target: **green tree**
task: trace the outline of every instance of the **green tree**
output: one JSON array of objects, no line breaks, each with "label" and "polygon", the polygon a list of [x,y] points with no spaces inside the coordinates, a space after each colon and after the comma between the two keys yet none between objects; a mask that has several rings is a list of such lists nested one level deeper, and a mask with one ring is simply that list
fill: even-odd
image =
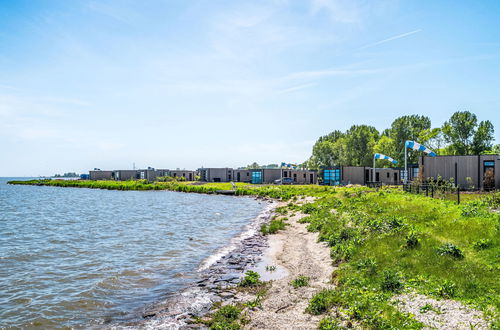
[{"label": "green tree", "polygon": [[314,167],[319,167],[323,166],[330,167],[338,165],[339,159],[337,152],[335,148],[335,143],[327,140],[319,141],[313,146],[313,162],[316,166]]},{"label": "green tree", "polygon": [[[396,153],[394,140],[388,136],[384,135],[380,137],[380,138],[375,145],[373,149],[374,153],[380,153],[386,155],[393,158]],[[394,165],[391,163],[385,160],[377,160],[376,165],[378,167],[387,167],[400,166],[400,164]]]},{"label": "green tree", "polygon": [[362,166],[370,166],[372,162],[374,147],[379,138],[379,133],[376,128],[366,125],[353,125],[345,134],[344,138],[338,140],[337,142],[346,141],[342,144],[343,150],[341,151],[340,160],[341,165]]},{"label": "green tree", "polygon": [[[405,142],[408,140],[415,141],[421,143],[421,135],[423,131],[431,129],[431,121],[429,117],[417,115],[407,115],[396,118],[392,123],[391,127],[386,134],[388,134],[394,142],[395,153],[393,157],[401,164],[404,162]],[[418,153],[410,153],[408,160],[412,164],[417,161]]]},{"label": "green tree", "polygon": [[259,169],[260,167],[261,166],[257,163],[255,162],[249,165],[247,165],[245,169]]},{"label": "green tree", "polygon": [[494,133],[494,128],[492,122],[488,121],[481,121],[474,135],[473,142],[472,142],[474,154],[480,154],[485,152],[491,149],[493,145]]},{"label": "green tree", "polygon": [[489,149],[492,145],[494,129],[490,121],[483,121],[478,124],[477,117],[476,115],[468,111],[458,111],[453,114],[450,119],[443,124],[442,130],[445,141],[449,143],[448,149],[451,154],[458,155],[464,155],[479,154]]},{"label": "green tree", "polygon": [[315,168],[317,169],[322,166],[330,167],[340,165],[340,155],[342,151],[341,143],[339,140],[343,139],[344,135],[340,130],[336,130],[328,134],[320,137],[314,145],[313,148],[312,155],[306,165],[310,168]]}]

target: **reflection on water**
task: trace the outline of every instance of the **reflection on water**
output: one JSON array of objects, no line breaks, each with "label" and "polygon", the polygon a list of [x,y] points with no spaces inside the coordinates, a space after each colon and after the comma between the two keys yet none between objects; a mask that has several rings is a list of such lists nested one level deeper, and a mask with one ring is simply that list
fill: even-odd
[{"label": "reflection on water", "polygon": [[248,221],[257,215],[264,205],[252,199],[156,191],[115,191],[49,187],[5,185],[7,179],[0,179],[0,326],[26,327],[31,326],[49,327],[76,326],[131,320],[146,305],[161,299],[196,279],[196,270],[202,260],[228,242],[231,237],[237,234]]}]

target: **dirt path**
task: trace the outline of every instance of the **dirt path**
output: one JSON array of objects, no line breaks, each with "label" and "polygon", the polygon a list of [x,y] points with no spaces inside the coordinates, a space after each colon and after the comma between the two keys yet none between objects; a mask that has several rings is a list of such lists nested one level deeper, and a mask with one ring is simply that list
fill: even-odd
[{"label": "dirt path", "polygon": [[[297,222],[304,215],[295,215],[288,220],[286,229],[270,237],[269,261],[275,265],[286,269],[287,275],[283,278],[274,280],[263,301],[261,307],[249,312],[250,323],[246,325],[244,329],[316,329],[321,316],[315,316],[304,313],[309,301],[314,294],[325,288],[333,287],[330,283],[332,269],[328,246],[317,242],[318,234],[308,232],[305,225]],[[310,278],[308,286],[294,289],[290,282],[300,275],[304,275]]]}]

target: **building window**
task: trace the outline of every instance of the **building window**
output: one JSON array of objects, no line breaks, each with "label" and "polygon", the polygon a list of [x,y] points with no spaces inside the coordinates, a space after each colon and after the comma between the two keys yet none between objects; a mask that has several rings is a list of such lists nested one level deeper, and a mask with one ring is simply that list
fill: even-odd
[{"label": "building window", "polygon": [[252,174],[252,184],[262,184],[262,172],[260,171],[253,171]]},{"label": "building window", "polygon": [[306,177],[306,173],[304,173],[303,176],[304,180]]},{"label": "building window", "polygon": [[336,185],[340,184],[340,169],[339,168],[335,169],[323,170],[323,183],[327,185]]},{"label": "building window", "polygon": [[390,178],[390,174],[391,173],[387,172],[387,178]]}]

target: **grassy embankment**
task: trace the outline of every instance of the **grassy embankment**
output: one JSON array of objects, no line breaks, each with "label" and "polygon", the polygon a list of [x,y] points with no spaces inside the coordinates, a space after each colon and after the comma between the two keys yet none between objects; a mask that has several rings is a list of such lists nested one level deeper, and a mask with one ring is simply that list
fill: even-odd
[{"label": "grassy embankment", "polygon": [[[320,240],[327,242],[331,250],[332,261],[340,266],[331,277],[337,285],[335,289],[322,291],[313,297],[306,311],[312,314],[325,314],[324,318],[319,327],[323,329],[335,329],[340,322],[353,322],[369,328],[419,328],[423,326],[410,315],[399,312],[390,299],[401,292],[416,292],[437,298],[448,298],[457,300],[483,311],[495,328],[499,326],[498,315],[500,298],[499,271],[499,248],[500,214],[491,212],[490,208],[500,209],[500,193],[491,194],[457,205],[453,202],[404,193],[397,189],[386,188],[376,192],[367,188],[339,188],[312,186],[253,186],[238,184],[237,195],[256,195],[291,200],[288,205],[278,210],[282,216],[299,211],[309,214],[303,221],[309,223],[308,230],[320,232]],[[187,183],[159,183],[99,181],[50,181],[37,184],[128,190],[165,189],[177,191],[208,193],[231,188],[229,184],[194,185]],[[312,203],[300,206],[293,203],[297,196],[313,196],[317,199]]]}]

